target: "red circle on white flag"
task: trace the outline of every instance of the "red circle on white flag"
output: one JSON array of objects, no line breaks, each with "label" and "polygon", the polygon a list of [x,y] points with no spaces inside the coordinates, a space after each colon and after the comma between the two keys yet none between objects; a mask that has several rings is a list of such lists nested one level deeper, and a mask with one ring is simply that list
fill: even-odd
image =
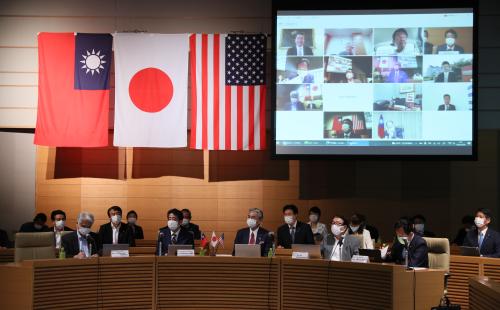
[{"label": "red circle on white flag", "polygon": [[131,78],[129,85],[129,95],[134,105],[142,111],[153,113],[163,110],[170,102],[173,96],[173,85],[169,76],[163,71],[157,68],[147,68],[139,71]]}]

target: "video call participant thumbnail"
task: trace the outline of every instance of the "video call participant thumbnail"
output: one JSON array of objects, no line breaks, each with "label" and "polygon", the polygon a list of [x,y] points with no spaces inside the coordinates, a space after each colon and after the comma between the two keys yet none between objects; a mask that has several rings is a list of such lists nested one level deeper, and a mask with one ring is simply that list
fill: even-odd
[{"label": "video call participant thumbnail", "polygon": [[294,36],[294,40],[295,46],[291,47],[287,50],[287,56],[308,56],[313,55],[312,49],[309,47],[304,45],[305,41],[305,34],[301,32],[296,32]]},{"label": "video call participant thumbnail", "polygon": [[437,54],[454,53],[463,54],[464,50],[462,46],[456,44],[456,41],[458,36],[457,32],[453,29],[449,29],[445,32],[444,36],[445,40],[445,44],[439,45],[437,48]]}]

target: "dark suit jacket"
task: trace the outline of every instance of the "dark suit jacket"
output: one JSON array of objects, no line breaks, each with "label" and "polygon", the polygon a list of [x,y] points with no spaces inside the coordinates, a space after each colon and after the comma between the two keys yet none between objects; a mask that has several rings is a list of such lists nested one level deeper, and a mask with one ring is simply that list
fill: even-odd
[{"label": "dark suit jacket", "polygon": [[[315,244],[313,234],[310,225],[299,221],[297,223],[295,233],[295,237],[294,244]],[[289,225],[285,224],[278,228],[277,234],[278,238],[277,246],[281,246],[290,249],[292,246],[292,239],[290,234]]]},{"label": "dark suit jacket", "polygon": [[392,70],[390,72],[385,81],[386,82],[399,83],[403,82],[407,82],[409,78],[406,72],[400,69],[398,75],[397,79],[396,76],[396,71]]},{"label": "dark suit jacket", "polygon": [[[448,82],[457,82],[457,77],[454,72],[449,72],[448,75]],[[435,82],[444,82],[444,74],[443,72],[439,74],[438,74],[435,79]]]},{"label": "dark suit jacket", "polygon": [[[128,244],[131,246],[135,246],[135,241],[134,236],[132,230],[127,223],[122,223],[119,229],[118,240],[118,244]],[[107,223],[100,226],[99,233],[98,232],[99,238],[99,243],[102,248],[102,244],[113,244],[113,239],[111,223]]]},{"label": "dark suit jacket", "polygon": [[8,235],[6,231],[0,229],[0,247],[12,247],[12,244],[8,238]]},{"label": "dark suit jacket", "polygon": [[[336,132],[336,137],[339,138],[344,138],[344,132],[341,130]],[[352,131],[348,138],[360,138],[360,135],[353,132]]]},{"label": "dark suit jacket", "polygon": [[[480,254],[486,257],[500,258],[500,234],[489,227],[483,240],[480,250]],[[474,247],[478,247],[478,230],[470,230],[467,234],[464,240],[463,246]]]},{"label": "dark suit jacket", "polygon": [[295,111],[304,111],[305,109],[303,102],[297,101],[295,104],[291,102],[286,103],[283,107],[283,110],[288,111],[292,111],[293,109],[291,108],[295,107]]},{"label": "dark suit jacket", "polygon": [[[76,255],[80,252],[79,246],[78,235],[76,231],[74,231],[61,237],[61,244],[64,248],[65,253],[67,258],[71,258]],[[97,254],[99,249],[101,246],[99,243],[99,236],[91,231],[89,235],[90,235],[94,241],[89,240],[88,242],[92,247],[91,254]]]},{"label": "dark suit jacket", "polygon": [[[456,109],[455,105],[450,104],[447,111],[455,111]],[[445,106],[446,105],[442,104],[440,106],[439,104],[438,111],[445,111]]]},{"label": "dark suit jacket", "polygon": [[428,260],[428,249],[426,241],[418,234],[414,234],[414,236],[410,243],[408,247],[408,267],[421,267],[428,268],[429,263]]},{"label": "dark suit jacket", "polygon": [[[192,245],[194,248],[194,239],[192,234],[187,230],[183,227],[181,226],[180,230],[178,232],[177,240],[176,245]],[[171,236],[171,232],[170,230],[167,226],[160,229],[160,233],[164,235],[160,238],[162,245],[162,249],[161,254],[164,255],[168,252],[168,247],[171,243],[172,245]],[[157,246],[156,253],[158,253],[158,243]]]},{"label": "dark suit jacket", "polygon": [[134,239],[144,239],[144,236],[142,227],[138,225],[130,225],[129,223],[129,226],[132,231],[132,233],[134,237]]},{"label": "dark suit jacket", "polygon": [[425,42],[424,47],[424,53],[427,54],[432,54],[433,50],[433,44],[428,42]]},{"label": "dark suit jacket", "polygon": [[[453,51],[458,51],[460,55],[464,53],[464,48],[458,45],[454,45],[454,47]],[[445,44],[441,44],[443,45],[438,45],[437,49],[437,53],[439,53],[441,51],[447,51],[447,45]]]},{"label": "dark suit jacket", "polygon": [[192,235],[193,234],[195,240],[200,240],[201,238],[201,232],[198,225],[195,224],[190,222],[188,225],[182,227],[184,227],[189,233],[190,231]]},{"label": "dark suit jacket", "polygon": [[22,225],[19,230],[19,232],[47,232],[51,231],[47,225],[43,225],[42,229],[40,230],[35,229],[34,224],[34,222],[29,222],[22,224]]},{"label": "dark suit jacket", "polygon": [[[261,244],[261,256],[267,256],[268,252],[270,247],[271,249],[272,243],[271,239],[269,236],[269,231],[261,227],[260,227],[257,233],[256,240],[256,244]],[[250,229],[249,227],[238,230],[233,244],[248,244],[250,236]],[[233,256],[235,255],[235,251],[233,247]]]},{"label": "dark suit jacket", "polygon": [[[297,49],[295,45],[294,47],[290,47],[287,51],[287,56],[297,56]],[[313,55],[312,49],[310,47],[304,46],[303,47],[303,52],[304,56]]]}]

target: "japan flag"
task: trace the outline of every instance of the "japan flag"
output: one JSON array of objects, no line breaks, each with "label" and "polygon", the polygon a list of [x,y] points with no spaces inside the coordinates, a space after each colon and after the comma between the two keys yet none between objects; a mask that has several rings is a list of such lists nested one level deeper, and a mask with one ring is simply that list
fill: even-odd
[{"label": "japan flag", "polygon": [[114,35],[115,69],[115,108],[114,145],[125,147],[187,147],[187,103],[188,55],[189,51],[188,34],[147,34],[119,33]]}]

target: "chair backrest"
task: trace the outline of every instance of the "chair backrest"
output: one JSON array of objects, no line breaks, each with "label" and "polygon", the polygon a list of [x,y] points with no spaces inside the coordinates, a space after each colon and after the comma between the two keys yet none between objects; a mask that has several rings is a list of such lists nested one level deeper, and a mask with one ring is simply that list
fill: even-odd
[{"label": "chair backrest", "polygon": [[433,238],[423,237],[427,244],[428,250],[429,268],[436,269],[445,269],[448,273],[450,264],[450,246],[448,238]]},{"label": "chair backrest", "polygon": [[15,262],[19,262],[23,260],[34,259],[46,259],[55,258],[55,247],[54,232],[42,232],[40,233],[17,233],[15,236]]}]

